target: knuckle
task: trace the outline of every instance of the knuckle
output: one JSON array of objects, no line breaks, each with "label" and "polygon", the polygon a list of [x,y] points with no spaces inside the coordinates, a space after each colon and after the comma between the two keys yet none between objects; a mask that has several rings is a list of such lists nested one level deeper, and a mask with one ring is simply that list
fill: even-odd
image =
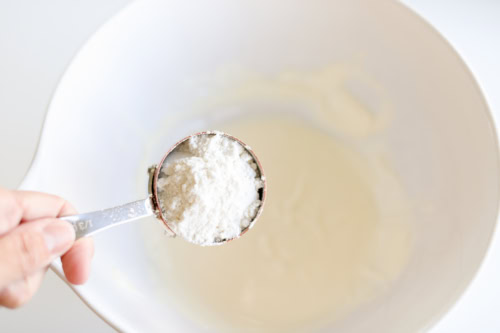
[{"label": "knuckle", "polygon": [[23,291],[21,292],[14,292],[9,289],[11,288],[5,288],[0,294],[0,305],[10,309],[15,309],[20,307],[24,305],[31,297],[32,296]]},{"label": "knuckle", "polygon": [[2,206],[2,218],[7,226],[7,228],[16,225],[21,219],[23,210],[18,200],[17,201],[13,195],[9,195],[5,198],[2,198],[3,203]]},{"label": "knuckle", "polygon": [[61,197],[53,194],[45,194],[50,197],[55,201],[53,202],[58,203],[56,204],[60,205],[64,204],[65,200]]},{"label": "knuckle", "polygon": [[14,248],[17,255],[17,261],[20,271],[25,278],[45,264],[49,256],[43,237],[40,233],[32,232],[25,232],[17,234],[19,235],[13,239],[15,243]]},{"label": "knuckle", "polygon": [[27,300],[25,300],[21,297],[16,295],[12,295],[11,297],[6,300],[6,305],[5,305],[7,308],[14,309],[18,308],[25,304]]},{"label": "knuckle", "polygon": [[6,208],[5,213],[5,217],[7,220],[17,222],[21,220],[22,214],[22,208],[18,201],[16,200],[11,200],[11,204],[7,207]]},{"label": "knuckle", "polygon": [[67,202],[65,199],[59,196],[51,194],[46,194],[52,198],[54,202],[54,205],[58,207],[57,210],[58,211],[56,215],[57,216],[58,216],[62,213],[66,206]]}]

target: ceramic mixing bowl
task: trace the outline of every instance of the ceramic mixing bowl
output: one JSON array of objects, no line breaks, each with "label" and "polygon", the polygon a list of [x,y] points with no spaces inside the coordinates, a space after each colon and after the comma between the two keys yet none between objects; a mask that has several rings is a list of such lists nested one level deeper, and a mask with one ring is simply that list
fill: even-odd
[{"label": "ceramic mixing bowl", "polygon": [[[487,250],[496,222],[499,194],[499,168],[496,136],[487,105],[468,69],[452,49],[430,26],[401,4],[390,1],[282,1],[240,0],[184,1],[141,1],[131,4],[98,30],[78,53],[62,78],[50,104],[38,151],[22,188],[56,193],[69,199],[82,213],[139,199],[147,193],[147,167],[156,162],[175,140],[212,124],[219,115],[216,109],[209,115],[186,116],[186,105],[215,87],[212,79],[221,68],[236,68],[270,77],[291,69],[305,73],[337,64],[355,64],[358,75],[348,78],[352,89],[370,97],[371,91],[363,77],[370,77],[387,95],[391,105],[391,123],[377,137],[385,142],[390,160],[410,200],[414,216],[412,228],[414,235],[412,254],[404,271],[388,292],[341,319],[328,329],[346,332],[416,332],[431,327],[460,296],[477,271]],[[121,226],[95,236],[96,250],[90,282],[74,290],[92,309],[114,327],[127,332],[204,331],[184,316],[180,316],[168,294],[171,286],[162,282],[161,269],[169,262],[160,260],[143,246],[161,230],[143,227],[155,221],[144,221]],[[176,119],[176,128],[160,130],[167,119]],[[55,270],[62,276],[61,267],[55,263]]]}]

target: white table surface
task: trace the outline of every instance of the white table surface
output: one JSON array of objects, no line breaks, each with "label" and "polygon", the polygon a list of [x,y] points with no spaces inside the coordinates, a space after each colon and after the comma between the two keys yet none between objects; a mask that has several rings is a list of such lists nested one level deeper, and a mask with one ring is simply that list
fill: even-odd
[{"label": "white table surface", "polygon": [[[59,78],[77,50],[99,26],[131,0],[0,0],[0,187],[16,188],[28,169],[35,151],[46,109]],[[438,29],[452,44],[472,70],[484,92],[490,106],[499,121],[500,114],[500,1],[494,0],[403,0],[407,4]],[[15,311],[0,309],[0,332],[14,332],[114,332],[107,325],[88,309],[70,289],[50,271],[40,290],[31,302],[21,309]],[[480,287],[471,288],[464,296],[476,306],[469,306],[459,303],[442,323],[438,324],[432,333],[449,332],[500,332],[500,239],[496,236],[496,241],[489,256],[491,261],[498,259],[498,270],[491,264],[481,274],[480,281],[487,281]]]}]

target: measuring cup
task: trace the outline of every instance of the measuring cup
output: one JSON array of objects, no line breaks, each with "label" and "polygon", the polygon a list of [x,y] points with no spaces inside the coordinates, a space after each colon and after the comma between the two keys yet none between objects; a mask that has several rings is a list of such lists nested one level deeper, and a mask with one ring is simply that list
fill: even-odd
[{"label": "measuring cup", "polygon": [[[149,183],[148,187],[149,195],[147,198],[118,206],[97,211],[74,215],[60,218],[72,224],[76,233],[76,239],[94,234],[100,231],[125,223],[130,222],[153,215],[163,224],[168,235],[175,237],[175,233],[169,225],[169,223],[163,214],[162,203],[158,195],[158,179],[163,166],[167,160],[168,156],[173,152],[184,142],[195,136],[220,134],[227,138],[237,142],[248,152],[253,159],[257,167],[257,177],[261,178],[264,186],[258,190],[259,199],[261,203],[259,208],[255,216],[247,227],[243,229],[238,237],[242,235],[251,228],[262,212],[266,194],[266,182],[260,162],[251,148],[240,140],[230,135],[220,132],[215,132],[207,131],[194,134],[183,139],[171,147],[163,157],[158,165],[154,165],[148,168],[149,178]],[[218,244],[232,240],[230,239],[223,239],[213,241]]]}]

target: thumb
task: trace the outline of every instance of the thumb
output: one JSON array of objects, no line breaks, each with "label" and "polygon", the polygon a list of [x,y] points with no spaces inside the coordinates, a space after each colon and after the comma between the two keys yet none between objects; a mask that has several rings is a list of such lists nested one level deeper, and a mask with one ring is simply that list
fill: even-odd
[{"label": "thumb", "polygon": [[75,238],[75,232],[72,226],[68,222],[53,218],[48,218],[24,223],[10,232],[0,237],[0,288],[4,287],[13,282],[27,277],[49,265],[52,260],[68,251],[74,242]]}]

